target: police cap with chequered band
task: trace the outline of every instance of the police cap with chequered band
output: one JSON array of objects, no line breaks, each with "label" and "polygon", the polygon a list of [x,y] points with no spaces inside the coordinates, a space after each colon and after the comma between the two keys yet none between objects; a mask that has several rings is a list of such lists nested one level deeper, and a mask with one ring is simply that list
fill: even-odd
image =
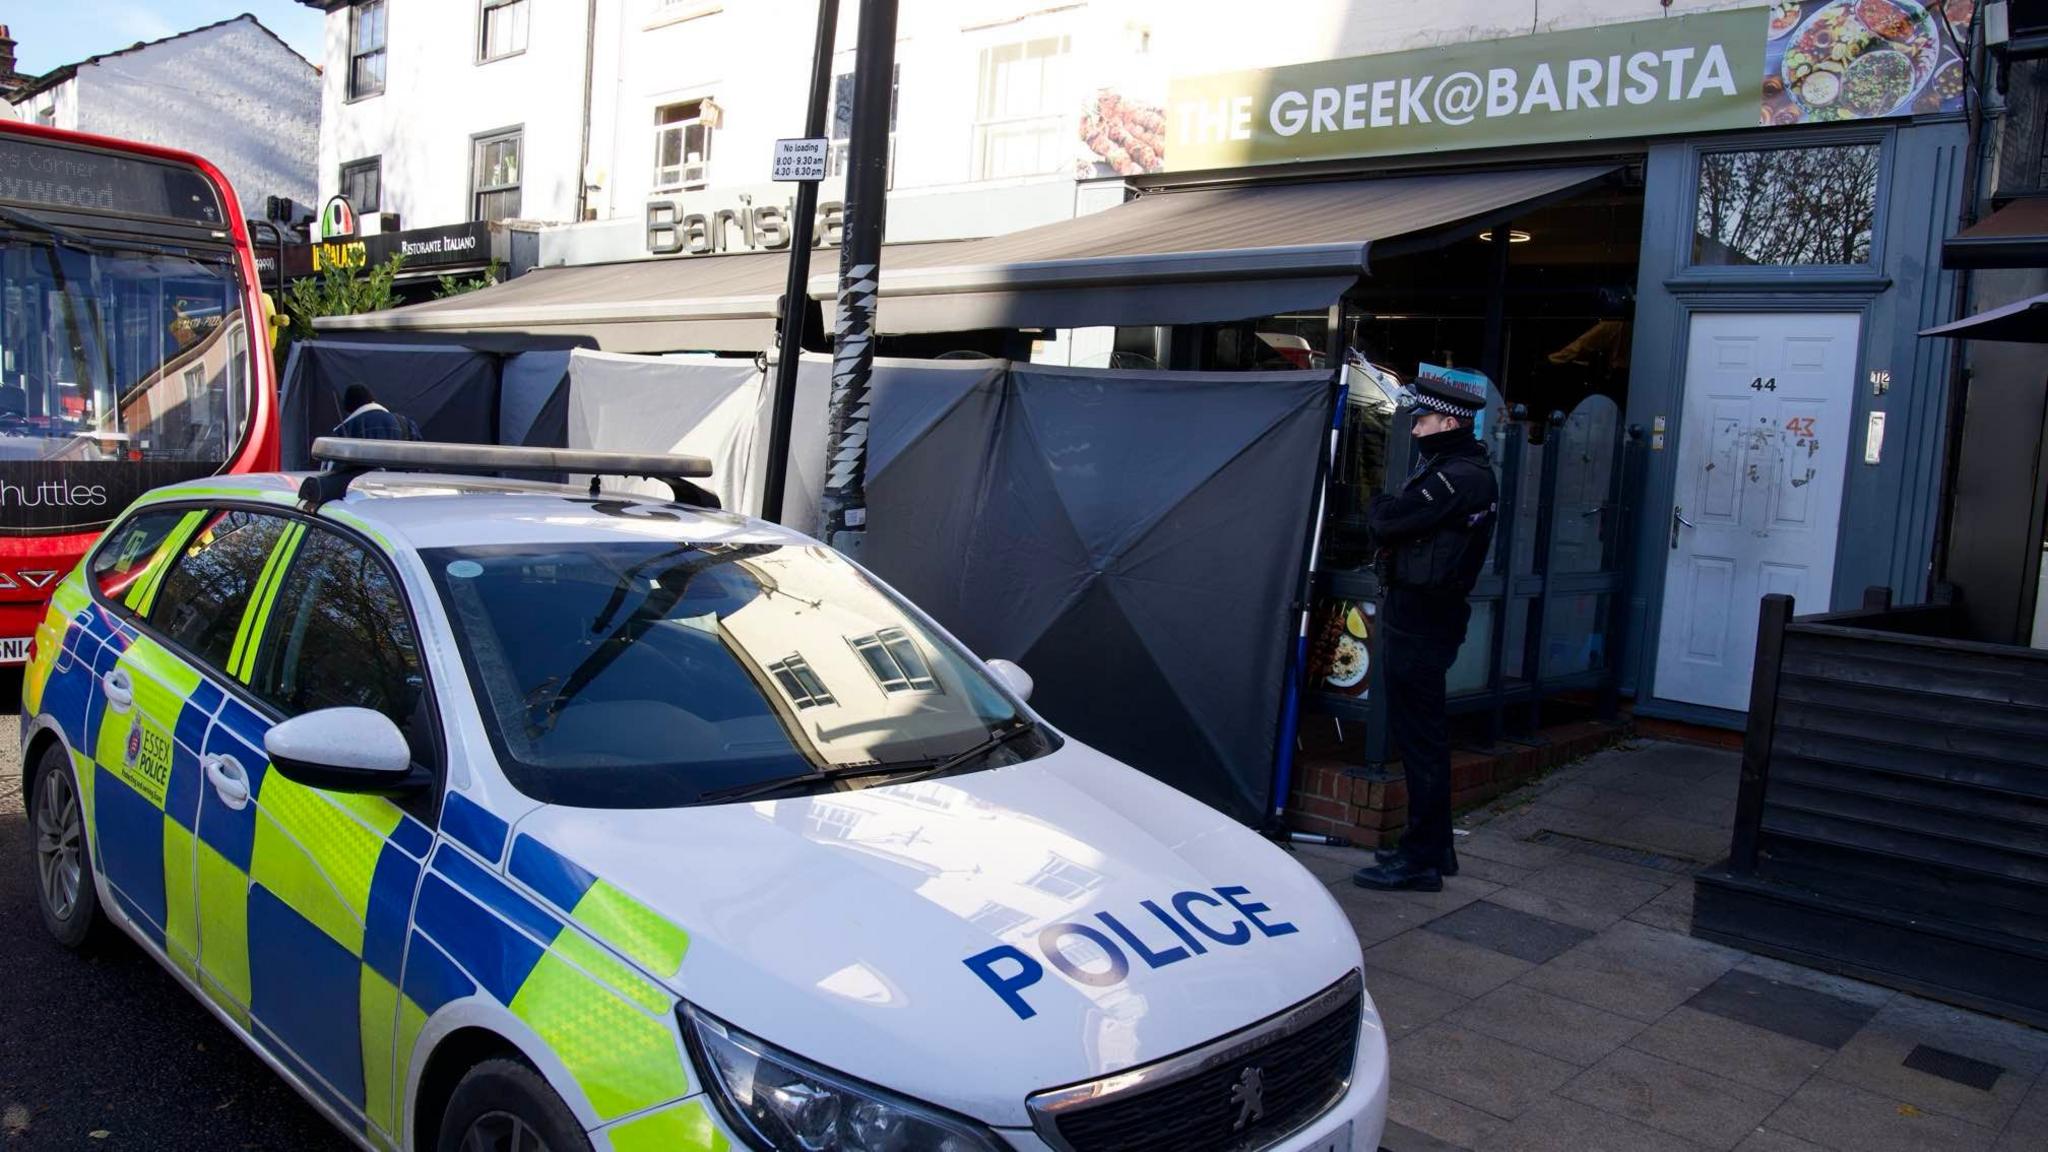
[{"label": "police cap with chequered band", "polygon": [[1466,369],[1457,369],[1422,363],[1413,381],[1412,390],[1419,406],[1448,415],[1469,419],[1484,408],[1488,400],[1490,381],[1482,372]]}]

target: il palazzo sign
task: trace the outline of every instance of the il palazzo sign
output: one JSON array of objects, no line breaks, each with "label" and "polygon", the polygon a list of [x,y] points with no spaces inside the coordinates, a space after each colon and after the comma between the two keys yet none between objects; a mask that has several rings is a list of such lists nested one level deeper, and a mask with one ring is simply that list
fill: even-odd
[{"label": "il palazzo sign", "polygon": [[[287,280],[317,273],[331,267],[357,270],[381,264],[395,255],[403,255],[405,272],[446,271],[484,266],[503,253],[494,251],[491,226],[483,221],[449,226],[411,230],[287,247],[284,253]],[[259,267],[263,266],[270,253],[259,252]]]}]

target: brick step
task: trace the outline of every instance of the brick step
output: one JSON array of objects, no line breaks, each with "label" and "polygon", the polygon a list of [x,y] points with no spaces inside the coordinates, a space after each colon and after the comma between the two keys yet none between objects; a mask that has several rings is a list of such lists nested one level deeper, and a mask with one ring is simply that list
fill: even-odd
[{"label": "brick step", "polygon": [[[1377,769],[1362,768],[1324,745],[1309,744],[1295,767],[1288,814],[1290,826],[1300,831],[1337,836],[1364,847],[1377,847],[1394,841],[1407,822],[1407,785],[1397,762]],[[1529,743],[1504,742],[1490,749],[1453,749],[1451,761],[1452,804],[1455,812],[1479,806],[1558,766],[1584,757],[1628,735],[1628,725],[1584,720],[1545,728]]]}]

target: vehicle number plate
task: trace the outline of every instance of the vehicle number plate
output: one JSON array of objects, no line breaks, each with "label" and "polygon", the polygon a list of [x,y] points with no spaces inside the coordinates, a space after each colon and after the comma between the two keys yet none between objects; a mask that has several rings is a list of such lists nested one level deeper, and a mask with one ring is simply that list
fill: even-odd
[{"label": "vehicle number plate", "polygon": [[1340,1128],[1328,1134],[1303,1151],[1305,1152],[1352,1152],[1353,1125],[1348,1122]]},{"label": "vehicle number plate", "polygon": [[0,638],[0,665],[25,663],[28,659],[32,638],[25,637]]}]

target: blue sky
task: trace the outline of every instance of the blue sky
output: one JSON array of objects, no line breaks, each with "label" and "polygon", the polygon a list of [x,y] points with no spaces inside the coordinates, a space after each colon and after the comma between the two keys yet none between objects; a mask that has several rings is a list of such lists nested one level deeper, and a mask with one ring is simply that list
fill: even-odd
[{"label": "blue sky", "polygon": [[0,0],[0,24],[8,25],[17,44],[17,69],[35,75],[98,54],[119,50],[140,41],[156,39],[249,12],[313,63],[319,64],[324,14],[292,0],[32,0],[22,3]]}]

